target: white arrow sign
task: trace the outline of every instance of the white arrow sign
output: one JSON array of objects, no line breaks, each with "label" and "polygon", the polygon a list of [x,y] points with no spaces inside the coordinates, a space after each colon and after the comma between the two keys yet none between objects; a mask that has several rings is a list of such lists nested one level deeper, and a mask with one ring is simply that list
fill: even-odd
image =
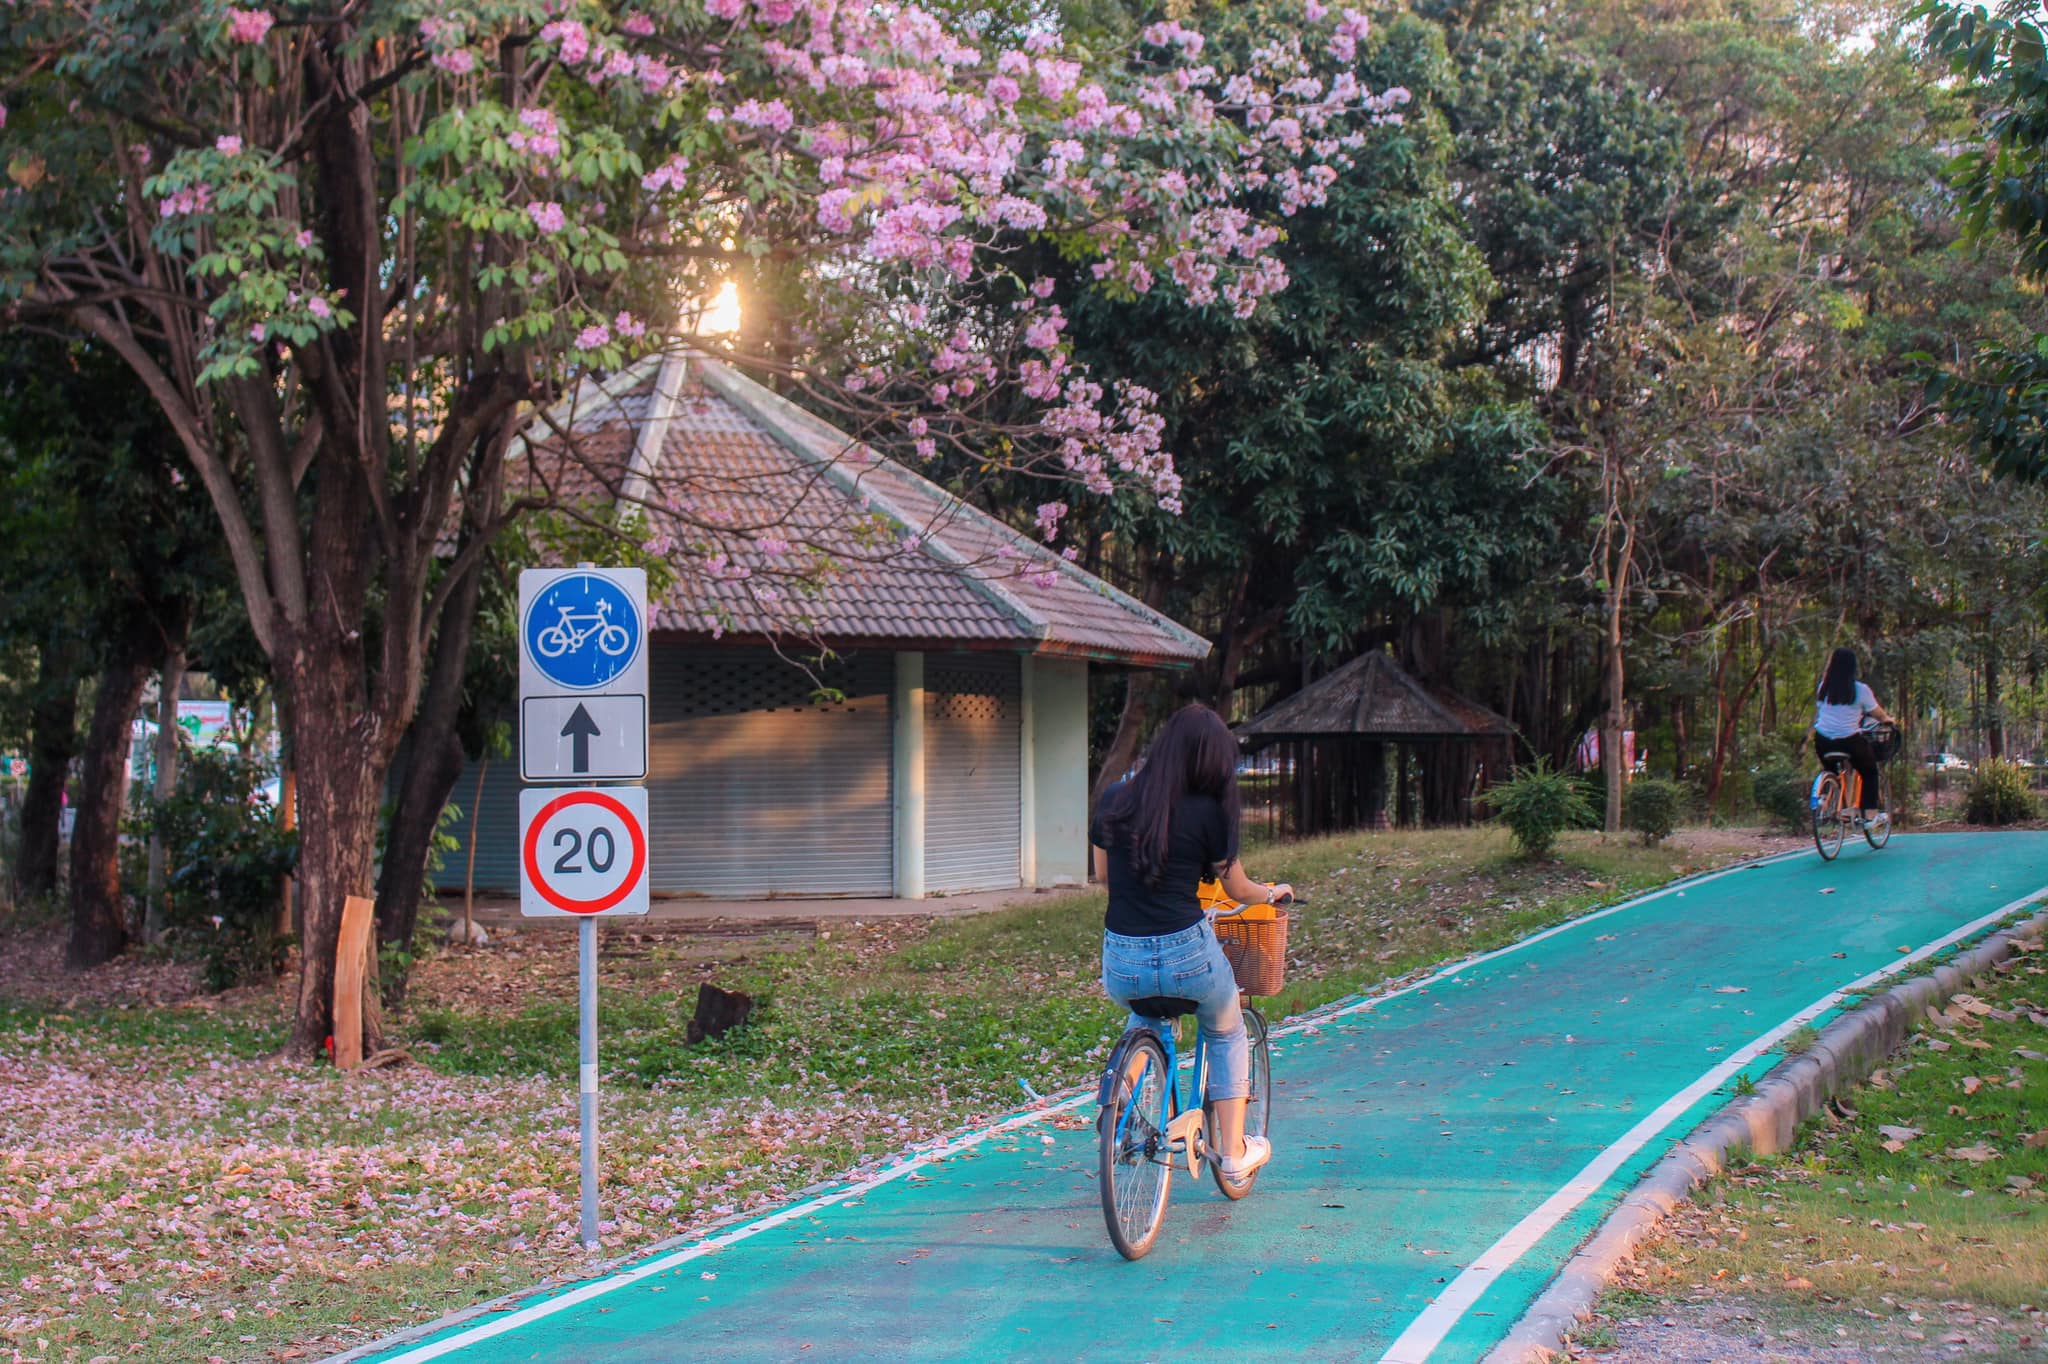
[{"label": "white arrow sign", "polygon": [[617,696],[528,696],[522,703],[520,722],[521,775],[528,782],[643,780],[647,774],[647,737],[646,698],[638,695]]}]

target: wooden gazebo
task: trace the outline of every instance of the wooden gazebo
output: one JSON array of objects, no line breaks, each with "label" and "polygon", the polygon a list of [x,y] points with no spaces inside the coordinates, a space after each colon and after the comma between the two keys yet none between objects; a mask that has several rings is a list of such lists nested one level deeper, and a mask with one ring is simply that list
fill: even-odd
[{"label": "wooden gazebo", "polygon": [[1418,682],[1381,651],[1356,658],[1235,728],[1243,749],[1254,758],[1246,795],[1248,806],[1264,795],[1275,801],[1274,821],[1290,834],[1302,835],[1388,825],[1388,796],[1392,785],[1399,825],[1470,823],[1473,799],[1486,781],[1505,775],[1512,762],[1513,728],[1502,716],[1453,692]]}]

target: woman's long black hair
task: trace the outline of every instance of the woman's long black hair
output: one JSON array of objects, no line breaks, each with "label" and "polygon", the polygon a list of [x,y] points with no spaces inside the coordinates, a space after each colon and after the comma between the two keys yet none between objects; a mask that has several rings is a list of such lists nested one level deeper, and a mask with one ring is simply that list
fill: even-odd
[{"label": "woman's long black hair", "polygon": [[1846,647],[1838,647],[1833,651],[1818,692],[1822,701],[1835,705],[1848,705],[1856,702],[1857,663],[1854,651]]},{"label": "woman's long black hair", "polygon": [[1173,714],[1155,737],[1141,770],[1104,797],[1100,820],[1113,845],[1124,846],[1141,881],[1157,886],[1167,859],[1172,813],[1182,797],[1191,794],[1210,795],[1221,803],[1229,832],[1227,862],[1236,858],[1241,806],[1236,777],[1238,751],[1236,742],[1223,718],[1207,706],[1192,702]]}]

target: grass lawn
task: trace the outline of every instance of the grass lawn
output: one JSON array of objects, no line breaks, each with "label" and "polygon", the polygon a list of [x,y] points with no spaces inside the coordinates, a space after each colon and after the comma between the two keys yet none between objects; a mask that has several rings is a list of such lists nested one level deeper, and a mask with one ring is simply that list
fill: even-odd
[{"label": "grass lawn", "polygon": [[1921,1025],[1902,1052],[1810,1129],[1796,1152],[1736,1168],[1700,1193],[1602,1301],[1602,1320],[1582,1336],[1582,1354],[1608,1348],[1635,1360],[1893,1357],[2040,1360],[2048,1350],[2048,956],[2038,951],[2019,956]]},{"label": "grass lawn", "polygon": [[[133,960],[81,979],[49,969],[52,929],[19,926],[0,936],[0,1351],[42,1361],[308,1358],[592,1262],[576,1247],[575,958],[573,934],[539,926],[426,959],[392,1025],[414,1063],[348,1077],[279,1059],[286,1033],[284,988],[199,997],[179,966]],[[1091,1078],[1121,1023],[1096,983],[1101,896],[1051,895],[975,918],[822,923],[817,932],[738,940],[653,924],[605,927],[601,970],[604,1251],[609,1257],[749,1209],[979,1120]],[[1255,851],[1254,871],[1294,882],[1311,898],[1293,931],[1289,987],[1268,1013],[1293,1013],[1520,935],[1681,875],[1768,849],[1756,835],[1688,830],[1660,849],[1596,835],[1568,835],[1555,863],[1517,862],[1503,832],[1351,835]],[[755,994],[756,1021],[719,1042],[686,1046],[682,1029],[704,980]]]}]

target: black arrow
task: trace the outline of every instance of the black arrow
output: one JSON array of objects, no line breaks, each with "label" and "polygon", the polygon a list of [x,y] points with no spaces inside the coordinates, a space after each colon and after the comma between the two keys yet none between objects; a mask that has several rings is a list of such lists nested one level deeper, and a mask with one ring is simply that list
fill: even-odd
[{"label": "black arrow", "polygon": [[589,741],[602,733],[583,704],[579,703],[560,732],[562,736],[572,738],[572,772],[585,774],[589,769]]}]

